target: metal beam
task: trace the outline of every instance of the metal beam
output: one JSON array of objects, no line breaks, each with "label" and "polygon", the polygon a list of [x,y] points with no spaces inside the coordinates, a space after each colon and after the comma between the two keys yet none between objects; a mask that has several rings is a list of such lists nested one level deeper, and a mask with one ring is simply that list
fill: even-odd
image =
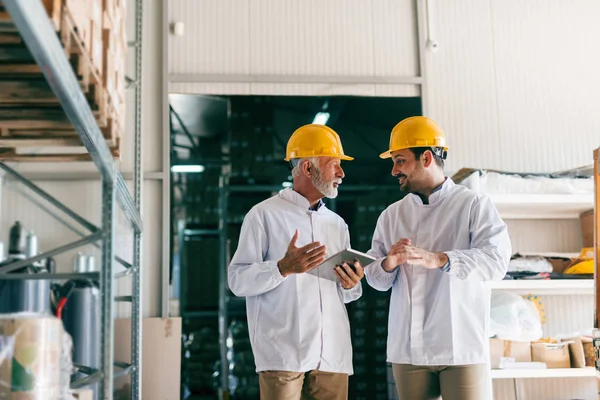
[{"label": "metal beam", "polygon": [[104,233],[100,232],[96,232],[79,240],[70,243],[45,252],[29,258],[12,262],[0,268],[0,274],[6,273],[29,266],[36,262],[49,258],[84,245],[86,245],[101,239]]},{"label": "metal beam", "polygon": [[182,233],[186,236],[218,236],[222,233],[220,229],[184,229]]},{"label": "metal beam", "polygon": [[303,83],[310,84],[399,84],[420,85],[423,81],[422,77],[396,76],[379,77],[370,75],[368,76],[340,76],[298,75],[294,76],[288,75],[248,75],[238,74],[234,75],[220,74],[169,74],[168,78],[170,83],[262,83],[285,84],[299,84]]},{"label": "metal beam", "polygon": [[102,380],[103,376],[101,372],[96,372],[92,374],[83,378],[72,383],[71,382],[70,388],[72,389],[76,389],[88,386],[94,383],[98,382]]},{"label": "metal beam", "polygon": [[99,228],[72,210],[48,193],[13,169],[9,167],[4,163],[0,161],[0,169],[4,170],[8,174],[17,181],[47,201],[83,226],[91,232],[95,232],[99,230]]},{"label": "metal beam", "polygon": [[85,273],[41,273],[33,274],[17,273],[9,274],[11,273],[0,274],[0,281],[7,280],[87,280],[98,281],[100,276],[98,272],[87,272]]},{"label": "metal beam", "polygon": [[[35,172],[22,172],[21,175],[25,178],[31,181],[86,181],[99,180],[102,178],[98,171],[71,171],[51,172],[37,171]],[[163,180],[163,172],[152,171],[154,172],[144,172],[144,180]],[[133,180],[135,175],[131,172],[123,172],[122,175],[125,180]],[[6,180],[13,180],[15,179],[7,175]]]},{"label": "metal beam", "polygon": [[[178,113],[174,110],[172,106],[169,106],[170,111],[170,115],[174,116],[175,118],[178,122],[185,135],[188,139],[192,145],[192,149],[191,149],[194,154],[194,156],[198,158],[202,158],[198,148],[197,144],[194,139],[194,138],[188,130]],[[171,123],[171,133],[173,132],[172,125]]]},{"label": "metal beam", "polygon": [[132,275],[132,271],[131,269],[127,269],[127,270],[119,272],[119,273],[114,274],[114,278],[116,279],[121,278],[123,277]]},{"label": "metal beam", "polygon": [[[12,186],[12,189],[16,191],[25,197],[43,211],[44,211],[55,219],[68,229],[80,236],[85,238],[86,234],[80,231],[58,215],[51,210],[46,207],[45,205],[38,201],[32,196],[28,193],[22,190],[17,186]],[[126,261],[119,256],[115,254],[115,261],[119,262],[123,266],[128,269],[132,268],[132,264]],[[92,243],[97,249],[102,247],[97,243]]]},{"label": "metal beam", "polygon": [[[127,217],[131,223],[134,232],[140,233],[143,229],[143,225],[140,214],[136,208],[134,201],[130,195],[126,197],[120,197],[121,208],[124,213]],[[117,174],[115,188],[117,193],[125,193],[125,192],[129,194],[129,190],[121,174]]]}]

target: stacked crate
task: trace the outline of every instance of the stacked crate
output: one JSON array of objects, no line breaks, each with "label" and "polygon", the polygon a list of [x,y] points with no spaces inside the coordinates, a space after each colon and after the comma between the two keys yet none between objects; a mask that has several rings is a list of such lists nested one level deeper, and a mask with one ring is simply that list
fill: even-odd
[{"label": "stacked crate", "polygon": [[198,311],[213,310],[217,309],[219,301],[219,274],[220,256],[219,252],[220,246],[219,238],[212,236],[188,236],[184,245],[185,253],[186,282],[182,282],[185,288],[184,297],[185,295],[185,311]]},{"label": "stacked crate", "polygon": [[93,55],[101,54],[102,62],[102,82],[106,97],[104,104],[107,108],[103,116],[106,117],[109,131],[123,132],[125,128],[125,108],[126,84],[125,75],[127,44],[125,21],[126,13],[126,8],[124,0],[91,0],[95,2],[103,2],[102,14],[102,44],[95,43]]},{"label": "stacked crate", "polygon": [[[119,156],[120,140],[125,128],[125,75],[127,40],[125,28],[126,6],[123,0],[41,0],[53,26],[99,126],[114,156]],[[8,157],[18,159],[16,150],[28,146],[82,146],[81,141],[33,59],[30,55],[22,60],[9,60],[18,63],[19,68],[5,68],[4,73],[23,80],[21,94],[4,105],[19,107],[24,114],[31,113],[31,119],[36,121],[29,126],[24,127],[5,118],[3,122],[4,133],[0,147],[16,149],[13,153],[2,153]],[[1,45],[28,50],[22,38],[17,37]],[[9,24],[13,22],[0,1],[0,23]],[[47,153],[42,157],[24,157],[22,161],[51,161]],[[72,153],[70,159],[67,155],[52,161],[78,161],[81,157]],[[32,139],[26,142],[17,140],[25,135]],[[40,110],[40,103],[45,107]]]},{"label": "stacked crate", "polygon": [[349,224],[351,228],[351,234],[352,244],[355,249],[366,252],[370,249],[373,236],[377,221],[382,212],[390,205],[399,200],[401,197],[400,193],[394,191],[388,192],[383,192],[369,194],[356,197],[354,211]]},{"label": "stacked crate", "polygon": [[386,360],[389,302],[389,292],[382,293],[369,288],[367,284],[363,282],[363,297],[357,301],[348,305],[350,322],[353,352],[354,375],[350,377],[350,400],[388,400],[387,367]]},{"label": "stacked crate", "polygon": [[283,152],[277,150],[275,145],[277,139],[273,124],[273,105],[261,97],[250,100],[238,98],[232,99],[231,128],[231,143],[232,183],[255,184],[280,184],[287,179],[289,172],[287,165],[283,160],[284,156]]},{"label": "stacked crate", "polygon": [[181,382],[183,395],[182,398],[190,398],[188,395],[195,399],[215,399],[217,395],[216,389],[218,382],[215,382],[215,371],[219,371],[220,350],[219,343],[219,333],[217,324],[215,319],[211,321],[207,320],[195,320],[185,319],[183,329]]},{"label": "stacked crate", "polygon": [[[390,297],[391,291],[379,292],[370,287],[367,282],[363,280],[363,296],[359,300],[348,305],[348,312],[350,321],[353,347],[354,368],[355,374],[350,377],[350,400],[388,400],[389,395],[387,353],[387,333]],[[352,247],[365,252],[371,248],[372,239],[378,218],[387,207],[401,198],[400,192],[395,191],[383,191],[354,197],[353,211],[347,210],[344,216],[349,225],[351,235]]]},{"label": "stacked crate", "polygon": [[207,169],[203,174],[188,174],[185,178],[185,183],[186,191],[183,200],[186,211],[186,221],[188,228],[198,228],[217,229],[219,222],[219,175],[212,169]]},{"label": "stacked crate", "polygon": [[124,1],[120,0],[53,0],[44,0],[48,13],[61,36],[61,40],[76,72],[82,84],[82,90],[86,93],[99,125],[109,141],[115,142],[121,137],[125,126],[125,72],[127,45],[125,25],[126,9]]}]

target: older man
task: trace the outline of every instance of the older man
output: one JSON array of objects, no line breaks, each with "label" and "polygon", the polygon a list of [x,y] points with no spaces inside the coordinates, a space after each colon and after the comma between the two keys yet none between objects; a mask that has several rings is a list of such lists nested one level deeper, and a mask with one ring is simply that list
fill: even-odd
[{"label": "older man", "polygon": [[238,248],[229,266],[228,277],[229,286],[235,295],[246,297],[250,338],[260,381],[261,400],[309,399],[336,400],[348,399],[348,375],[353,373],[350,331],[348,318],[344,304],[358,299],[362,293],[360,281],[364,275],[361,264],[355,263],[356,272],[346,264],[336,268],[337,279],[326,278],[316,268],[329,256],[350,247],[348,227],[342,218],[327,208],[322,201],[322,197],[335,198],[344,177],[341,161],[354,159],[344,154],[340,139],[336,132],[327,126],[311,124],[297,128],[288,141],[285,160],[292,166],[293,186],[254,206],[245,217],[241,230]]}]

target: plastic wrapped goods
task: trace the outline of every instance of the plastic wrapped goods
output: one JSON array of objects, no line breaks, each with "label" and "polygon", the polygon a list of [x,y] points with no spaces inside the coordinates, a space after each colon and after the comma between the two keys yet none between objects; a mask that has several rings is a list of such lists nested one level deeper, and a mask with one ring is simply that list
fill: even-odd
[{"label": "plastic wrapped goods", "polygon": [[70,373],[69,360],[65,358],[65,338],[61,321],[54,317],[27,313],[0,315],[0,399],[37,400],[62,399],[71,399],[68,388],[68,380],[63,379]]}]

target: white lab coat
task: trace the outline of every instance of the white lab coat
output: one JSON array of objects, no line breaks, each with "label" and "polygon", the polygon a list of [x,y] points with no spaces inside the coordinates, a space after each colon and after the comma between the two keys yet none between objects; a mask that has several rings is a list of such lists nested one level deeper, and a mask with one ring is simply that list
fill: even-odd
[{"label": "white lab coat", "polygon": [[[392,288],[388,326],[387,362],[419,365],[457,365],[487,363],[489,356],[489,344],[488,331],[491,293],[487,281],[500,280],[505,276],[511,254],[511,246],[506,226],[489,198],[454,183],[449,177],[440,188],[430,196],[428,206],[416,195],[409,195],[388,207],[379,217],[369,253],[379,259],[365,268],[367,282],[377,290],[386,291]],[[433,252],[446,252],[450,261],[449,269],[428,269],[415,265],[402,265],[390,273],[383,270],[381,263],[394,243],[403,238],[409,238],[414,246]]]},{"label": "white lab coat", "polygon": [[310,210],[308,200],[289,188],[253,207],[244,218],[238,246],[228,270],[228,282],[231,290],[236,296],[246,297],[249,332],[256,365],[256,371],[272,370],[305,372],[316,369],[327,372],[352,374],[352,351],[348,316],[344,304],[359,298],[363,292],[360,284],[349,290],[343,289],[338,281],[328,280],[313,274],[292,274],[283,278],[276,263],[284,257],[295,230],[299,229],[299,237],[295,246],[300,247],[317,240],[326,246],[327,257],[350,246],[348,227],[342,218],[322,205],[316,211]]}]

